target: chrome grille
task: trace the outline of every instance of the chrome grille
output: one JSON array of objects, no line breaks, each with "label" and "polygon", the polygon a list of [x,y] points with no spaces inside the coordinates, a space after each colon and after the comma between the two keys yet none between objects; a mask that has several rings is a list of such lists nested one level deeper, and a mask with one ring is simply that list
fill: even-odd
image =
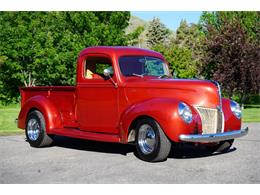
[{"label": "chrome grille", "polygon": [[196,109],[198,112],[201,118],[202,122],[202,133],[205,134],[211,134],[215,133],[222,132],[223,124],[223,116],[222,112],[217,109],[208,108],[200,107],[196,107]]}]

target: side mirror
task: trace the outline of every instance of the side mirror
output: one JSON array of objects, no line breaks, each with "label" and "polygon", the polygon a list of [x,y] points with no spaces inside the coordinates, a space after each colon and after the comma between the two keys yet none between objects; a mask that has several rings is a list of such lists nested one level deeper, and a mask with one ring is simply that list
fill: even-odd
[{"label": "side mirror", "polygon": [[105,77],[112,77],[110,76],[111,74],[111,73],[110,69],[104,69],[103,73]]},{"label": "side mirror", "polygon": [[104,80],[111,80],[111,81],[115,87],[116,89],[118,86],[118,84],[112,79],[111,74],[113,74],[110,69],[104,69],[103,72],[104,75],[107,79]]}]

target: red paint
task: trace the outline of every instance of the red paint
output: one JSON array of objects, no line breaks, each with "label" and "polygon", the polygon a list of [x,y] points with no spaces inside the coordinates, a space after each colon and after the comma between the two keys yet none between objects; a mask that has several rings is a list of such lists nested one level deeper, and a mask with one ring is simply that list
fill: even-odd
[{"label": "red paint", "polygon": [[[154,76],[134,77],[126,77],[122,75],[118,63],[120,56],[132,55],[156,57],[165,61],[163,56],[159,53],[153,51],[134,48],[122,47],[93,47],[85,49],[81,52],[78,59],[76,81],[77,83],[75,87],[69,86],[34,87],[20,88],[21,96],[21,110],[18,119],[18,127],[24,129],[26,122],[26,118],[31,109],[37,109],[43,113],[46,123],[47,133],[101,141],[116,142],[127,143],[127,139],[131,123],[137,118],[143,116],[148,116],[154,118],[160,125],[168,137],[174,141],[179,142],[178,138],[180,134],[192,134],[196,129],[200,134],[202,126],[200,117],[192,106],[201,106],[211,108],[215,108],[220,104],[216,86],[212,82],[199,80],[175,79],[160,79]],[[111,60],[114,70],[113,80],[119,85],[116,89],[111,80],[97,79],[84,79],[84,63],[88,56],[105,56]],[[225,121],[225,131],[241,129],[241,121],[236,118],[230,109],[230,101],[227,99],[222,99],[223,109]],[[190,124],[186,124],[179,116],[177,112],[179,102],[183,101],[191,107],[193,114],[193,120]]]},{"label": "red paint", "polygon": [[241,120],[237,119],[233,113],[232,112],[230,108],[230,100],[225,98],[222,98],[223,110],[225,121],[225,127],[224,131],[228,131],[241,129]]}]

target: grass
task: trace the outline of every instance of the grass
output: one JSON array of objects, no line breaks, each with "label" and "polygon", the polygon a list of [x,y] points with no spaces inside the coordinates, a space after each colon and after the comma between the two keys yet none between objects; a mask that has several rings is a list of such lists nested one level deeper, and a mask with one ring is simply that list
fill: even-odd
[{"label": "grass", "polygon": [[18,134],[25,133],[20,129],[18,129],[16,123],[15,124],[15,119],[18,118],[19,111],[20,109],[20,105],[18,104],[11,104],[13,105],[5,106],[0,106],[0,135],[7,135]]},{"label": "grass", "polygon": [[247,108],[243,110],[242,113],[243,122],[260,122],[260,108]]},{"label": "grass", "polygon": [[[15,120],[18,116],[20,108],[20,105],[18,104],[11,104],[13,105],[5,106],[1,106],[0,104],[0,135],[7,135],[18,134],[22,134],[25,132],[22,130],[17,128],[17,124],[16,126]],[[243,113],[243,122],[260,122],[260,109],[259,107],[253,108],[249,107],[245,109],[244,109],[242,113]]]}]

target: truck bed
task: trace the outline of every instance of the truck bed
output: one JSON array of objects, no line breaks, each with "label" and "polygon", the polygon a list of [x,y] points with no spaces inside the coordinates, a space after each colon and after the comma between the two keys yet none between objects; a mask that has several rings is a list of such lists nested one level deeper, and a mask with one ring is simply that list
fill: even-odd
[{"label": "truck bed", "polygon": [[66,127],[77,127],[75,112],[76,106],[76,87],[72,86],[40,86],[38,87],[26,87],[20,88],[21,98],[21,108],[25,104],[27,100],[35,96],[43,96],[49,99],[55,106],[58,110],[61,116],[63,122],[63,126]]}]

